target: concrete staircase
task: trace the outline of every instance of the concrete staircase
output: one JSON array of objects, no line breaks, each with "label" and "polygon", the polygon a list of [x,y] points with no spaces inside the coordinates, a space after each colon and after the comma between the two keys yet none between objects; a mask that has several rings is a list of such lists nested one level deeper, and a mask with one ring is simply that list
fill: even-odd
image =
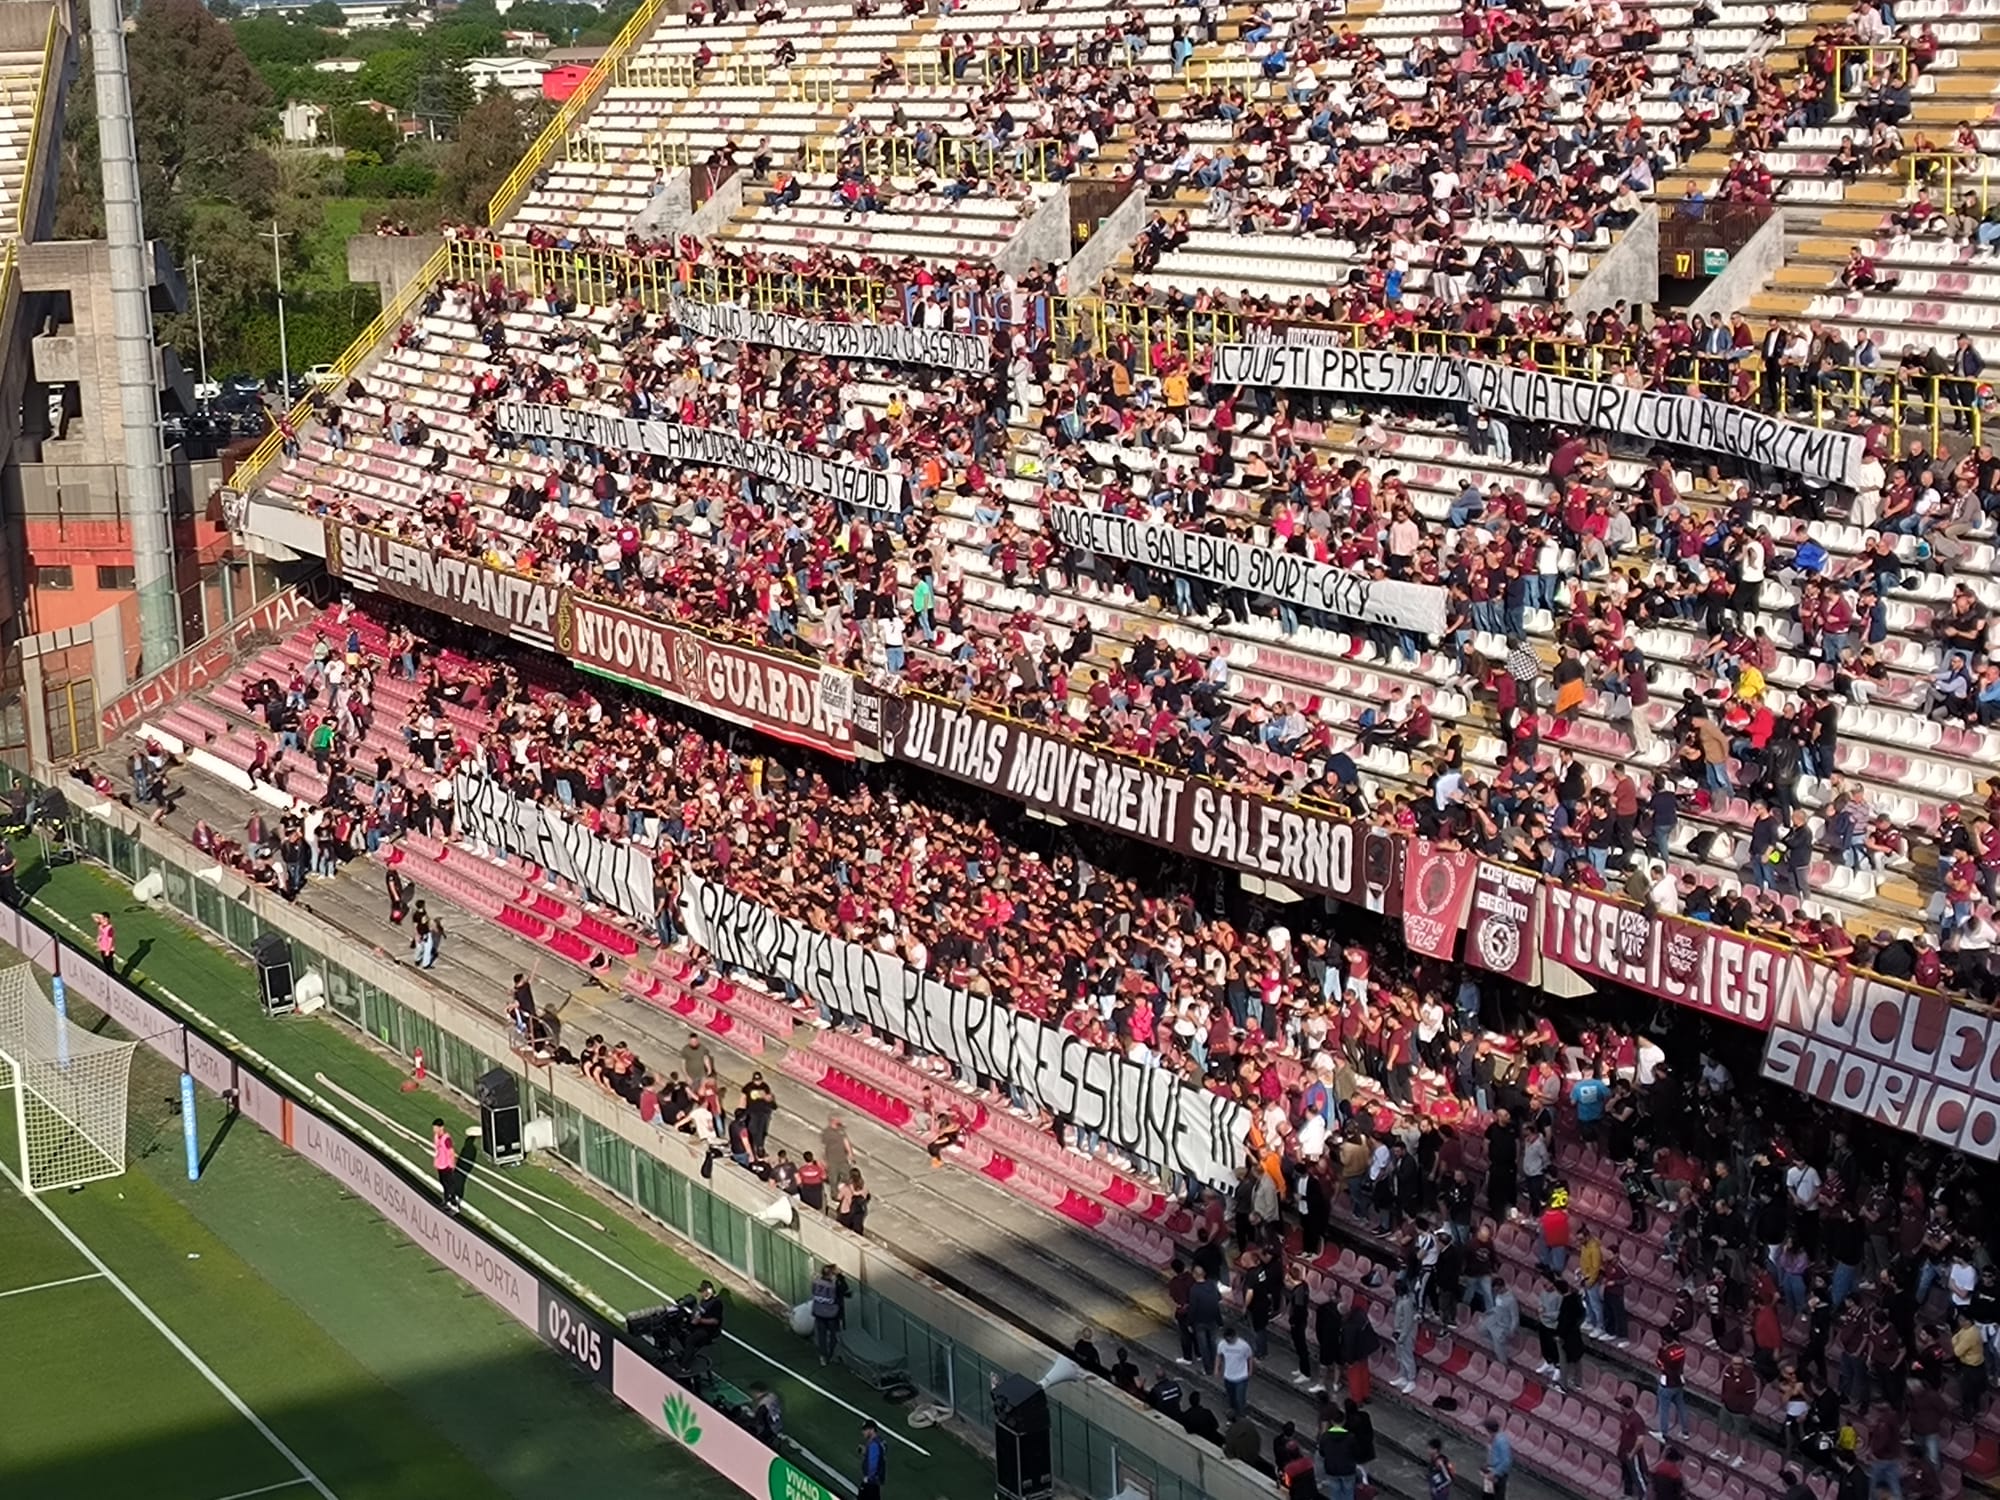
[{"label": "concrete staircase", "polygon": [[[1869,176],[1847,185],[1840,203],[1818,209],[1807,203],[1787,202],[1792,232],[1787,237],[1787,264],[1778,270],[1770,285],[1750,298],[1746,309],[1754,320],[1803,317],[1816,296],[1828,290],[1860,241],[1875,236],[1887,214],[1908,199],[1905,178]],[[1914,97],[1911,116],[1903,127],[1906,140],[1921,131],[1944,144],[1962,124],[1986,125],[1996,117],[1996,88],[2000,88],[2000,25],[1986,24],[1981,26],[1981,42],[1995,45],[1958,50],[1956,68],[1928,72],[1934,91]],[[1733,151],[1726,141],[1696,155],[1660,187],[1662,202],[1674,201],[1691,184],[1704,188],[1726,173]],[[1838,3],[1814,4],[1807,27],[1795,28],[1769,60],[1775,72],[1794,73],[1802,64],[1804,51],[1817,27],[1842,21],[1849,10]]]}]

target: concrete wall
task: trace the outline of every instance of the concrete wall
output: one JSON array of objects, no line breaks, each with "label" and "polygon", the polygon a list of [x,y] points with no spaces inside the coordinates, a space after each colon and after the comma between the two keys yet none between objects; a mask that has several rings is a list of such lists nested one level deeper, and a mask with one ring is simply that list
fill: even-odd
[{"label": "concrete wall", "polygon": [[1690,311],[1705,314],[1712,311],[1728,314],[1746,305],[1752,296],[1764,288],[1787,259],[1787,212],[1781,206],[1740,249],[1732,253],[1729,264],[1720,275],[1712,280],[1690,306]]},{"label": "concrete wall", "polygon": [[[743,207],[749,175],[748,170],[738,170],[720,185],[699,208],[693,209],[687,216],[684,230],[676,231],[691,234],[704,241],[719,234]],[[690,201],[692,194],[692,172],[691,168],[688,174]]]},{"label": "concrete wall", "polygon": [[1020,225],[995,259],[995,263],[1002,271],[1019,275],[1037,266],[1051,264],[1062,266],[1069,260],[1072,246],[1069,193],[1066,185],[1039,205],[1033,215]]},{"label": "concrete wall", "polygon": [[1147,195],[1143,184],[1135,185],[1119,205],[1102,219],[1087,241],[1066,262],[1058,282],[1060,291],[1077,295],[1088,294],[1117,258],[1142,233],[1148,218]]},{"label": "concrete wall", "polygon": [[[79,387],[80,415],[70,421],[67,438],[42,442],[39,458],[46,463],[107,467],[124,465],[125,454],[119,419],[117,355],[113,336],[108,245],[101,241],[56,241],[21,245],[16,263],[23,292],[68,292],[72,319],[54,335],[36,340],[35,378],[46,383],[75,382]],[[163,266],[165,258],[153,253],[145,258],[158,305],[159,296],[171,298],[174,289]],[[155,362],[161,384],[167,380],[155,350]]]},{"label": "concrete wall", "polygon": [[1629,308],[1649,307],[1658,301],[1660,293],[1659,258],[1659,210],[1657,205],[1646,205],[1638,220],[1618,238],[1610,251],[1601,258],[1581,284],[1575,287],[1569,300],[1571,310],[1588,313],[1624,300]]},{"label": "concrete wall", "polygon": [[[89,649],[94,700],[101,706],[128,690],[131,658],[126,647],[124,613],[116,606],[106,609],[86,623],[22,638],[20,648],[30,754],[38,764],[49,756],[48,726],[43,710],[50,677],[48,661],[75,648]],[[58,682],[71,680],[67,677],[56,677]]]},{"label": "concrete wall", "polygon": [[[635,219],[633,225],[634,231],[647,236],[676,234],[692,212],[691,200],[692,171],[688,168],[679,168],[665,178],[662,188]],[[738,187],[739,203],[742,189]]]},{"label": "concrete wall", "polygon": [[[856,1281],[997,1366],[1039,1378],[1058,1351],[997,1321],[878,1244],[849,1234],[824,1216],[804,1214],[788,1233],[817,1261],[832,1261]],[[502,1015],[475,1009],[414,976],[407,967],[369,951],[333,926],[224,870],[215,881],[225,895],[249,906],[266,926],[277,928],[318,953],[338,953],[341,965],[490,1058],[511,1056],[511,1034]],[[1270,1500],[1270,1481],[1187,1437],[1181,1429],[1099,1379],[1085,1379],[1055,1386],[1049,1398],[1098,1425],[1122,1446],[1143,1454],[1215,1500]],[[688,1178],[698,1178],[701,1151],[642,1123],[636,1112],[567,1071],[549,1069],[535,1076],[532,1083]],[[116,803],[91,808],[91,813],[186,869],[208,868],[189,846]],[[732,1206],[752,1214],[770,1206],[772,1190],[723,1163],[705,1185]],[[53,778],[56,769],[43,765],[39,774]]]},{"label": "concrete wall", "polygon": [[46,39],[49,15],[53,5],[46,0],[15,0],[15,3],[0,5],[0,51],[16,52],[41,51]]},{"label": "concrete wall", "polygon": [[371,233],[352,236],[347,243],[348,280],[359,283],[374,282],[380,289],[382,301],[385,306],[397,296],[408,282],[420,272],[442,242],[439,235],[405,236],[378,236]]}]

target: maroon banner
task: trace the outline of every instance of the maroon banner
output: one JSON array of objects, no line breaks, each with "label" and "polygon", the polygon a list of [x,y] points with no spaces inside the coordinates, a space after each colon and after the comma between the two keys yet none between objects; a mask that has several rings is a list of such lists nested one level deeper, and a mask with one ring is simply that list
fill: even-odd
[{"label": "maroon banner", "polygon": [[261,633],[288,635],[295,624],[318,608],[318,595],[327,591],[323,580],[316,578],[284,590],[212,634],[188,652],[105,706],[100,715],[100,743],[108,744],[133,725],[223,678],[236,664],[251,636]]},{"label": "maroon banner", "polygon": [[325,523],[325,557],[329,573],[343,581],[543,649],[552,646],[554,625],[565,591],[560,584],[439,551],[434,547],[329,518]]},{"label": "maroon banner", "polygon": [[1545,882],[1541,928],[1541,956],[1591,975],[1634,987],[1653,996],[1766,1031],[1781,998],[1807,988],[1824,965],[1801,953],[1720,927],[1677,917],[1661,917],[1610,896]]},{"label": "maroon banner", "polygon": [[1776,1006],[1763,1061],[1763,1076],[1852,1112],[1924,1138],[1990,1160],[2000,1159],[2000,1020],[1936,993],[1910,990],[1894,983],[1820,963],[1805,984],[1785,987]]},{"label": "maroon banner", "polygon": [[1407,857],[1402,910],[1404,942],[1413,951],[1435,958],[1448,960],[1453,957],[1457,936],[1464,925],[1472,894],[1475,857],[1467,850],[1442,848],[1425,839],[1412,839]]},{"label": "maroon banner", "polygon": [[1531,985],[1539,982],[1538,921],[1542,880],[1536,873],[1481,859],[1476,873],[1463,957],[1467,963]]},{"label": "maroon banner", "polygon": [[955,702],[919,696],[877,695],[865,685],[857,696],[855,718],[875,721],[882,756],[918,766],[1062,819],[1082,822],[1306,892],[1323,894],[1379,912],[1398,910],[1402,836],[1339,815],[1229,787],[1164,765]]},{"label": "maroon banner", "polygon": [[714,640],[652,617],[571,594],[556,621],[556,647],[577,665],[781,739],[847,759],[853,759],[853,679],[849,673]]}]

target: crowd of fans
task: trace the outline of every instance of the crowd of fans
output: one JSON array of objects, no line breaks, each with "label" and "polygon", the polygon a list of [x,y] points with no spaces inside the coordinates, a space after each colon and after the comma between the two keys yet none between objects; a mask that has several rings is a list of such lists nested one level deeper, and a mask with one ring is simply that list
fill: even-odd
[{"label": "crowd of fans", "polygon": [[[1641,117],[1659,25],[1647,10],[1594,3],[1468,5],[1455,45],[1425,37],[1396,58],[1316,4],[1282,25],[1260,10],[1240,38],[1284,102],[1204,73],[1163,101],[1138,60],[1141,17],[1069,43],[943,44],[942,73],[979,86],[950,123],[850,110],[816,192],[854,218],[904,210],[891,176],[948,202],[990,193],[1022,205],[1120,140],[1158,207],[1134,250],[1142,279],[1205,225],[1245,235],[1306,233],[1365,247],[1345,284],[1289,299],[1121,287],[1080,317],[1051,274],[816,249],[797,259],[687,240],[530,228],[527,245],[574,252],[612,281],[642,259],[686,290],[826,316],[872,285],[888,315],[991,334],[997,360],[983,375],[872,369],[682,336],[635,298],[589,313],[559,280],[531,294],[493,276],[439,285],[394,340],[403,352],[455,354],[446,325],[476,330],[469,431],[368,374],[317,400],[312,442],[392,455],[424,476],[413,508],[343,497],[338,514],[707,630],[867,673],[886,687],[990,706],[1097,744],[1450,843],[1926,986],[1999,991],[2000,781],[1973,806],[1899,817],[1843,766],[1842,708],[1884,707],[1970,736],[2000,722],[2000,623],[1971,581],[1902,622],[1914,586],[1953,572],[2000,519],[2000,460],[1976,440],[1942,451],[1904,427],[1979,428],[1989,399],[1977,350],[1890,353],[1823,323],[1563,308],[1582,255],[1724,130],[1735,154],[1715,197],[1758,210],[1778,196],[1766,155],[1856,97],[1859,123],[1827,169],[1838,178],[1984,156],[1975,134],[1942,147],[1900,133],[1938,37],[1870,2],[1815,32],[1800,71],[1765,66],[1787,28],[1772,10],[1744,60],[1710,66],[1698,0],[1666,127]],[[201,823],[196,844],[286,894],[409,831],[453,836],[453,771],[468,766],[654,858],[653,937],[679,947],[678,880],[687,872],[1250,1106],[1252,1158],[1230,1194],[1164,1178],[1193,1216],[1198,1244],[1170,1282],[1184,1361],[1222,1379],[1224,1410],[1084,1338],[1078,1360],[1307,1495],[1351,1500],[1372,1456],[1366,1364],[1386,1326],[1401,1389],[1415,1390],[1420,1330],[1459,1328],[1509,1363],[1524,1322],[1541,1338],[1540,1380],[1574,1388],[1588,1337],[1631,1353],[1628,1249],[1659,1248],[1677,1297],[1647,1347],[1655,1434],[1630,1400],[1617,1421],[1626,1493],[1680,1500],[1691,1341],[1724,1355],[1721,1458],[1742,1463],[1755,1429],[1794,1465],[1838,1473],[1841,1500],[1939,1496],[1945,1441],[1980,1410],[2000,1316],[1977,1174],[1960,1156],[1896,1149],[1769,1100],[1711,1054],[1684,1069],[1626,1019],[1564,1032],[1473,973],[1426,962],[1322,912],[1225,913],[1198,873],[1139,871],[1110,843],[1020,831],[1009,814],[913,772],[851,774],[800,754],[753,752],[650,697],[564,686],[506,658],[450,663],[400,625],[377,667],[354,637],[243,701],[266,727],[252,779],[284,776],[282,749],[308,754],[327,786],[310,810],[232,839]],[[1358,343],[1455,350],[1844,424],[1868,452],[1855,490],[1705,466],[1686,485],[1672,456],[1422,403],[1366,413],[1351,453],[1323,446],[1331,402],[1214,381],[1215,340],[1328,320]],[[566,1047],[520,979],[511,1012],[524,1046],[861,1230],[868,1193],[843,1139],[796,1164],[765,1146],[775,1097],[759,1075],[731,1103],[697,1037],[674,1064],[598,1035]],[[1063,547],[1042,521],[1065,500],[1446,590],[1448,627],[1432,641]],[[901,476],[893,509],[854,508],[743,476],[506,430],[503,397],[716,427]],[[1356,710],[1301,689],[1257,699],[1218,633],[1198,646],[1154,623],[1263,629],[1426,678]],[[1809,897],[1822,862],[1927,887],[1925,931],[1859,930]],[[1317,1436],[1283,1430],[1270,1457],[1242,1419],[1276,1324],[1289,1328],[1299,1384],[1325,1400]],[[1463,440],[1480,475],[1439,504],[1399,468],[1390,423]],[[1160,1173],[995,1079],[949,1079],[1126,1171]],[[1923,188],[1897,232],[2000,243],[2000,216]],[[1307,1278],[1339,1228],[1395,1265],[1385,1288]],[[754,141],[706,164],[753,173],[774,205],[805,201],[805,172]],[[397,754],[371,749],[378,669],[416,686]],[[435,963],[442,929],[391,866],[387,894],[419,965]],[[1102,636],[1055,595],[1146,606]],[[1175,25],[1174,71],[1219,34],[1206,6]],[[1584,1178],[1623,1190],[1623,1223],[1571,1207]],[[1497,1238],[1518,1217],[1534,1229],[1535,1269],[1505,1261]],[[925,1133],[935,1162],[967,1128],[954,1102]],[[1483,1490],[1503,1498],[1514,1454],[1495,1430]],[[1859,554],[1830,553],[1812,521],[1864,527]],[[1858,250],[1845,287],[1881,293],[1894,279]],[[463,457],[511,471],[503,491],[460,477]],[[1546,225],[1538,245],[1479,231],[1500,220]],[[786,994],[805,1019],[851,1025],[820,997]],[[149,748],[134,781],[163,787],[166,757]],[[886,56],[874,91],[907,81]]]},{"label": "crowd of fans", "polygon": [[[1864,1475],[1867,1492],[1938,1496],[1942,1445],[1980,1409],[2000,1311],[2000,1282],[1976,1233],[1982,1183],[1962,1156],[1902,1149],[1775,1100],[1684,1030],[1664,1048],[1629,1020],[1556,1025],[1503,981],[1409,955],[1377,929],[1300,909],[1222,915],[1175,871],[1133,874],[1128,850],[1067,835],[1024,843],[1010,820],[923,776],[855,776],[802,753],[720,742],[695,717],[615,687],[553,691],[544,665],[440,652],[398,624],[379,651],[337,630],[279,692],[311,721],[334,718],[324,799],[283,835],[316,875],[407,831],[452,836],[451,771],[473,765],[522,797],[557,805],[607,838],[657,842],[655,937],[679,947],[676,877],[688,870],[969,989],[1053,1019],[1085,1039],[1238,1097],[1252,1109],[1251,1158],[1233,1192],[1203,1193],[1181,1183],[1195,1244],[1171,1279],[1185,1362],[1223,1379],[1224,1409],[1204,1409],[1180,1372],[1105,1360],[1087,1337],[1077,1355],[1201,1435],[1306,1482],[1296,1462],[1316,1454],[1325,1478],[1368,1463],[1367,1360],[1385,1336],[1410,1391],[1420,1328],[1454,1329],[1509,1362],[1525,1327],[1543,1340],[1542,1382],[1575,1387],[1587,1337],[1630,1364],[1641,1347],[1625,1305],[1630,1245],[1658,1248],[1678,1296],[1647,1342],[1655,1439],[1634,1405],[1619,1438],[1636,1493],[1664,1497],[1688,1433],[1686,1348],[1710,1343],[1727,1361],[1720,1391],[1724,1460],[1744,1461],[1764,1389],[1779,1391],[1781,1418],[1755,1427],[1790,1463]],[[758,1073],[728,1099],[710,1052],[693,1034],[677,1058],[647,1063],[625,1041],[560,1039],[519,974],[509,1010],[525,1052],[568,1066],[641,1112],[862,1230],[869,1193],[837,1120],[798,1164],[766,1146],[777,1097]],[[1326,1397],[1319,1441],[1283,1431],[1272,1456],[1245,1422],[1250,1374],[1288,1329],[1300,1385]],[[366,753],[375,656],[416,689],[399,730],[405,753]],[[1360,1237],[1397,1269],[1381,1289],[1306,1279],[1335,1239]],[[1019,1094],[987,1093],[990,1108],[1016,1108],[1079,1153],[1149,1170]],[[971,1102],[942,1086],[933,1157],[957,1141]],[[1507,1260],[1495,1235],[1516,1218],[1533,1228],[1536,1265]],[[1617,1217],[1573,1206],[1571,1187],[1620,1188],[1629,1209]],[[1880,968],[1921,964],[1921,943],[1873,956]],[[792,1003],[822,1024],[853,1022],[796,993]],[[392,917],[408,903],[389,866]],[[913,1056],[947,1082],[949,1063]]]},{"label": "crowd of fans", "polygon": [[[471,399],[474,454],[515,457],[517,481],[489,501],[447,473],[450,437],[362,377],[321,405],[321,428],[335,448],[385,439],[436,475],[415,512],[344,501],[345,513],[499,565],[567,579],[646,611],[874,673],[883,681],[995,706],[1117,748],[1506,856],[1550,874],[1864,961],[1882,943],[1799,901],[1819,860],[1867,873],[1914,873],[1921,844],[1938,853],[1932,916],[1947,980],[1986,987],[2000,844],[1992,817],[1925,826],[1872,804],[1867,786],[1840,771],[1842,706],[1882,705],[1973,729],[2000,715],[1992,614],[1967,582],[1928,617],[1929,654],[1889,630],[1895,592],[1951,565],[2000,511],[2000,465],[1984,445],[1957,457],[1913,439],[1892,456],[1889,423],[1852,411],[1881,482],[1856,495],[1700,472],[1688,492],[1665,454],[1632,473],[1594,435],[1538,432],[1488,414],[1468,435],[1505,467],[1483,491],[1470,482],[1434,520],[1385,453],[1387,427],[1372,419],[1351,458],[1330,461],[1313,418],[1277,392],[1220,388],[1208,379],[1206,350],[1147,349],[1125,336],[1057,362],[1052,345],[1017,336],[1009,362],[977,377],[918,370],[874,375],[829,361],[676,336],[666,320],[627,303],[606,324],[492,281],[439,287],[398,342],[426,349],[436,313],[475,326],[487,353]],[[1448,629],[1432,643],[1067,549],[1040,525],[1010,473],[1033,473],[1037,502],[1088,499],[1107,510],[1271,544],[1376,576],[1441,584],[1451,596]],[[1268,619],[1281,630],[1350,630],[1373,656],[1427,672],[1440,650],[1460,692],[1493,707],[1493,736],[1468,714],[1443,725],[1428,695],[1402,689],[1360,712],[1324,711],[1307,691],[1259,702],[1242,692],[1225,637],[1194,653],[1157,634],[1098,638],[1087,621],[1059,625],[1040,603],[1057,585],[1153,602],[1165,614],[1213,624]],[[505,394],[560,405],[594,397],[627,414],[718,426],[903,475],[906,496],[895,512],[851,509],[724,472],[507,433],[492,414]],[[1756,353],[1777,400],[1802,369],[1839,363],[1838,334],[1689,321],[1635,333],[1608,312],[1599,335],[1642,340],[1667,371]],[[1620,728],[1633,755],[1597,779],[1566,743],[1598,718]],[[1860,556],[1833,556],[1803,523],[1831,512],[1873,527]],[[1406,779],[1368,788],[1360,772],[1377,749],[1409,755]],[[538,304],[555,326],[524,337],[515,315]]]}]

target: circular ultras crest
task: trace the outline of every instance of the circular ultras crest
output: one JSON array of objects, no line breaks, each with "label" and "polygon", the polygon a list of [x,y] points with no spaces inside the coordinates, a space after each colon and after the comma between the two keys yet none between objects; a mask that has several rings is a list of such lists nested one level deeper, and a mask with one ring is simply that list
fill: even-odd
[{"label": "circular ultras crest", "polygon": [[1521,936],[1518,926],[1511,922],[1486,922],[1479,924],[1475,942],[1483,963],[1490,969],[1500,972],[1510,972],[1517,964],[1520,953]]},{"label": "circular ultras crest", "polygon": [[1417,895],[1418,907],[1423,914],[1434,916],[1444,911],[1451,901],[1455,886],[1454,872],[1449,862],[1439,861],[1428,864],[1420,880]]}]

